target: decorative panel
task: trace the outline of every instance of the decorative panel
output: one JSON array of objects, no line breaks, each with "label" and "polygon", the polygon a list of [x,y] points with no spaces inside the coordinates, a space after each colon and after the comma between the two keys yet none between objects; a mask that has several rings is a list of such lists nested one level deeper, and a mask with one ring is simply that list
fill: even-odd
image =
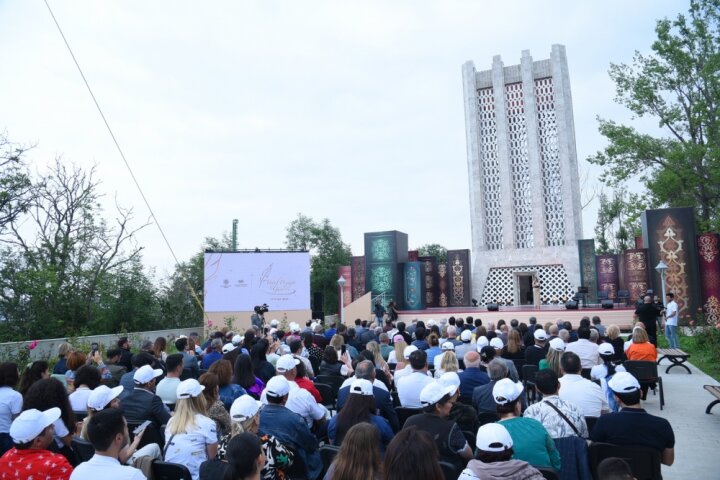
[{"label": "decorative panel", "polygon": [[596,269],[595,250],[594,239],[587,239],[583,240],[579,240],[578,243],[580,266],[580,270],[581,286],[584,286],[588,288],[588,293],[586,297],[590,302],[596,302],[597,298],[597,290],[598,292]]},{"label": "decorative panel", "polygon": [[630,302],[634,303],[645,295],[649,286],[649,273],[648,254],[646,249],[632,249],[627,250],[623,253],[624,261],[624,289],[628,290],[630,294]]},{"label": "decorative panel", "polygon": [[553,82],[552,77],[535,80],[535,93],[537,105],[538,137],[543,188],[543,200],[546,246],[560,246],[565,245],[565,220],[562,193],[562,179],[560,169],[558,138],[558,128],[555,107]]},{"label": "decorative panel", "polygon": [[417,261],[403,264],[404,296],[404,308],[410,310],[422,310],[424,307],[424,263]]},{"label": "decorative panel", "polygon": [[449,250],[447,253],[447,269],[450,287],[449,306],[455,307],[460,306],[470,306],[471,301],[470,268],[470,251],[466,249],[464,250]]},{"label": "decorative panel", "polygon": [[366,293],[365,286],[365,256],[354,256],[351,260],[352,286],[352,300],[354,301],[361,297]]},{"label": "decorative panel", "polygon": [[414,262],[418,261],[419,254],[418,250],[410,250],[412,251],[408,251],[408,261],[410,262]]},{"label": "decorative panel", "polygon": [[596,257],[597,280],[598,284],[598,291],[606,291],[609,299],[615,299],[619,288],[619,268],[617,255],[613,254],[603,254]]},{"label": "decorative panel", "polygon": [[[338,279],[341,275],[346,281],[346,282],[342,289],[344,306],[346,306],[352,303],[352,279],[351,266],[342,266],[338,268]],[[338,310],[339,312],[340,303],[338,298]]]},{"label": "decorative panel", "polygon": [[494,302],[504,305],[514,305],[515,283],[514,274],[518,272],[527,273],[533,273],[537,276],[542,287],[542,304],[554,304],[563,303],[574,295],[575,291],[562,265],[547,265],[533,266],[523,266],[494,268],[490,269],[481,302],[483,304]]},{"label": "decorative panel", "polygon": [[438,285],[437,289],[438,295],[438,301],[437,305],[440,307],[446,307],[450,305],[449,298],[450,291],[449,284],[448,271],[446,263],[439,263],[437,266],[437,281]]},{"label": "decorative panel", "polygon": [[494,92],[492,88],[478,89],[478,111],[479,145],[481,172],[481,176],[483,184],[483,197],[485,218],[484,229],[485,242],[487,250],[498,250],[503,248],[503,222],[501,206],[500,176],[498,158],[497,128],[494,97]]},{"label": "decorative panel", "polygon": [[703,308],[708,324],[717,326],[720,322],[720,235],[712,233],[707,233],[699,236],[697,240],[699,267],[702,289],[702,296]]},{"label": "decorative panel", "polygon": [[426,307],[437,307],[437,260],[435,256],[422,256],[417,259],[423,263],[424,283],[424,287],[425,297],[424,302]]},{"label": "decorative panel", "polygon": [[365,233],[365,266],[366,270],[365,287],[366,292],[372,292],[373,297],[384,293],[386,303],[393,299],[401,303],[403,286],[402,277],[402,268],[400,264],[408,261],[408,239],[407,234],[396,231],[381,232]]},{"label": "decorative panel", "polygon": [[527,130],[525,116],[524,95],[521,83],[505,84],[505,95],[507,115],[508,143],[510,160],[514,230],[515,248],[534,248],[533,216],[531,204],[532,198],[530,183]]}]

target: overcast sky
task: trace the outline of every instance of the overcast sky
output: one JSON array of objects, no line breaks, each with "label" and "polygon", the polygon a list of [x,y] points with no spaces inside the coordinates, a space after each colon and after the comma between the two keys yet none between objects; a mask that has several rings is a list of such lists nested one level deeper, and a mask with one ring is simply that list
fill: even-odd
[{"label": "overcast sky", "polygon": [[[654,37],[655,20],[688,10],[686,1],[523,2],[457,1],[264,1],[248,2],[154,1],[49,1],[147,197],[181,261],[195,253],[206,236],[218,236],[231,229],[232,218],[239,219],[239,248],[283,248],[286,226],[301,212],[316,219],[327,218],[339,229],[355,255],[363,255],[363,232],[397,229],[408,234],[411,248],[434,242],[453,249],[471,247],[461,65],[471,59],[479,71],[490,68],[493,55],[501,54],[506,65],[518,64],[522,49],[529,49],[534,59],[548,58],[552,43],[565,44],[569,63],[580,173],[590,170],[589,191],[600,173],[584,159],[605,145],[597,130],[596,115],[629,123],[631,115],[613,102],[614,87],[607,74],[609,62],[629,62],[635,50],[648,51]],[[81,165],[96,165],[109,208],[117,195],[120,204],[134,207],[140,220],[149,215],[99,116],[42,0],[0,0],[0,125],[13,141],[39,143],[28,157],[34,169],[41,170],[57,155]],[[154,225],[139,234],[145,261],[162,275],[172,268],[172,258]],[[597,211],[596,202],[584,210],[584,236],[591,239]]]}]

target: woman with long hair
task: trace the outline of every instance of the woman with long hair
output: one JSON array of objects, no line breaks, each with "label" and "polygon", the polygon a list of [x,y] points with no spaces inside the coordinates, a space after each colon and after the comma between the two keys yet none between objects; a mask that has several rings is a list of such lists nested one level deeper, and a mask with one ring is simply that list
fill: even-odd
[{"label": "woman with long hair", "polygon": [[203,393],[207,407],[207,416],[214,420],[216,424],[219,437],[229,432],[231,422],[229,414],[223,403],[220,399],[219,386],[219,381],[218,377],[215,373],[207,372],[199,377],[198,381],[204,388]]},{"label": "woman with long hair", "polygon": [[101,375],[98,369],[91,365],[82,365],[76,372],[74,383],[75,389],[69,396],[70,404],[74,412],[85,412],[87,408],[87,400],[93,389],[99,386],[101,382]]},{"label": "woman with long hair", "polygon": [[75,373],[81,366],[85,365],[87,361],[87,357],[84,353],[77,351],[72,351],[67,355],[66,366],[67,370],[64,372],[68,389],[70,392],[74,386]]},{"label": "woman with long hair", "polygon": [[21,413],[23,405],[23,398],[21,394],[14,389],[18,382],[19,374],[17,364],[9,362],[5,363],[0,363],[0,455],[11,449],[14,445],[9,433],[10,427],[14,418]]},{"label": "woman with long hair", "polygon": [[165,351],[167,346],[167,341],[165,337],[161,336],[156,338],[152,349],[155,357],[159,360],[164,364],[167,358],[167,352]]},{"label": "woman with long hair", "polygon": [[393,336],[393,344],[394,350],[389,353],[388,358],[388,364],[396,364],[395,371],[399,371],[405,367],[404,349],[408,346],[401,334]]},{"label": "woman with long hair", "polygon": [[264,383],[266,384],[268,380],[275,375],[275,369],[271,363],[267,359],[267,352],[269,348],[269,342],[265,339],[260,339],[253,346],[250,352],[250,357],[252,361],[254,374]]},{"label": "woman with long hair", "polygon": [[548,368],[551,369],[560,377],[562,376],[562,372],[560,362],[561,357],[565,350],[566,344],[561,338],[555,338],[550,341],[547,355],[545,359],[541,359],[538,366],[539,370]]},{"label": "woman with long hair", "polygon": [[214,421],[205,415],[206,409],[205,398],[202,393],[204,388],[196,379],[189,379],[181,382],[177,388],[177,401],[174,413],[166,426],[165,435],[166,443],[164,455],[164,461],[186,465],[194,480],[198,480],[200,466],[203,461],[215,458],[218,446],[218,439],[216,426]]},{"label": "woman with long hair", "polygon": [[366,349],[372,353],[375,367],[383,371],[387,377],[388,383],[392,384],[393,377],[389,367],[387,363],[384,359],[381,352],[379,344],[375,341],[371,341],[366,344]]},{"label": "woman with long hair", "polygon": [[522,344],[522,340],[518,331],[514,329],[511,329],[508,334],[508,339],[507,344],[503,347],[501,355],[504,358],[512,360],[517,359],[524,359],[525,357],[524,347]]},{"label": "woman with long hair", "polygon": [[250,433],[241,433],[231,439],[228,445],[226,455],[228,465],[222,480],[260,480],[262,469],[266,463],[266,459],[262,447],[260,440],[257,436]]},{"label": "woman with long hair", "polygon": [[384,480],[404,480],[410,478],[414,480],[436,480],[445,478],[438,459],[439,455],[437,447],[431,435],[415,427],[408,427],[401,430],[389,444],[384,459],[383,468]]},{"label": "woman with long hair", "polygon": [[244,354],[240,354],[236,359],[234,367],[233,383],[237,384],[244,388],[248,393],[255,396],[259,399],[265,387],[265,383],[255,376],[251,359],[249,355]]},{"label": "woman with long hair", "polygon": [[43,360],[39,360],[32,363],[23,373],[20,382],[18,390],[20,394],[24,396],[32,384],[39,380],[50,377],[49,365],[47,361]]},{"label": "woman with long hair", "polygon": [[371,424],[363,422],[351,427],[346,434],[339,451],[324,477],[324,480],[354,480],[359,479],[382,480],[382,472],[381,457],[377,448],[380,438],[378,430]]},{"label": "woman with long hair", "polygon": [[331,375],[347,377],[352,376],[353,370],[347,351],[338,358],[338,353],[333,345],[329,345],[325,348],[319,371],[319,375]]},{"label": "woman with long hair", "polygon": [[227,410],[229,409],[235,399],[246,393],[245,389],[236,383],[232,383],[233,370],[232,364],[227,360],[221,359],[214,362],[211,366],[208,372],[217,375],[219,383],[219,397]]},{"label": "woman with long hair", "polygon": [[455,352],[451,350],[446,350],[443,354],[441,358],[441,364],[435,367],[434,378],[439,379],[443,373],[449,372],[453,372],[460,373],[459,364]]},{"label": "woman with long hair", "polygon": [[338,414],[331,418],[328,427],[328,436],[331,444],[341,445],[346,434],[352,426],[362,422],[369,423],[375,426],[380,433],[381,443],[381,451],[384,451],[385,447],[393,438],[393,433],[388,421],[383,417],[376,415],[376,407],[372,384],[369,380],[357,379],[351,383],[348,397],[345,404]]}]

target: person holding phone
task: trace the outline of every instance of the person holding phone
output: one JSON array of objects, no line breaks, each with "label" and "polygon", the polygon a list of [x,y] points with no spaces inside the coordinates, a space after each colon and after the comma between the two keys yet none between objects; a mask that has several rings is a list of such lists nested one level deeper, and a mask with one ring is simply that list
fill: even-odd
[{"label": "person holding phone", "polygon": [[324,349],[323,358],[319,370],[319,375],[337,375],[345,377],[352,376],[353,372],[352,364],[349,356],[346,350],[344,343],[341,347],[341,353],[340,358],[334,347],[329,345]]}]

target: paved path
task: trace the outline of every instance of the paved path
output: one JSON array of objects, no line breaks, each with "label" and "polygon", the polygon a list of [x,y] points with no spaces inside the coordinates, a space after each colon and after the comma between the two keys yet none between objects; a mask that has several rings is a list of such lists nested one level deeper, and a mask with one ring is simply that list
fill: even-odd
[{"label": "paved path", "polygon": [[719,383],[690,364],[692,374],[688,374],[683,368],[673,368],[668,375],[664,371],[670,363],[664,359],[658,369],[663,379],[665,399],[664,409],[660,411],[659,396],[648,392],[648,400],[642,404],[649,413],[667,418],[672,425],[676,439],[674,464],[670,467],[662,466],[663,480],[687,479],[708,480],[720,478],[720,405],[715,406],[711,415],[705,414],[705,408],[715,398],[702,388],[707,384],[715,385]]}]

